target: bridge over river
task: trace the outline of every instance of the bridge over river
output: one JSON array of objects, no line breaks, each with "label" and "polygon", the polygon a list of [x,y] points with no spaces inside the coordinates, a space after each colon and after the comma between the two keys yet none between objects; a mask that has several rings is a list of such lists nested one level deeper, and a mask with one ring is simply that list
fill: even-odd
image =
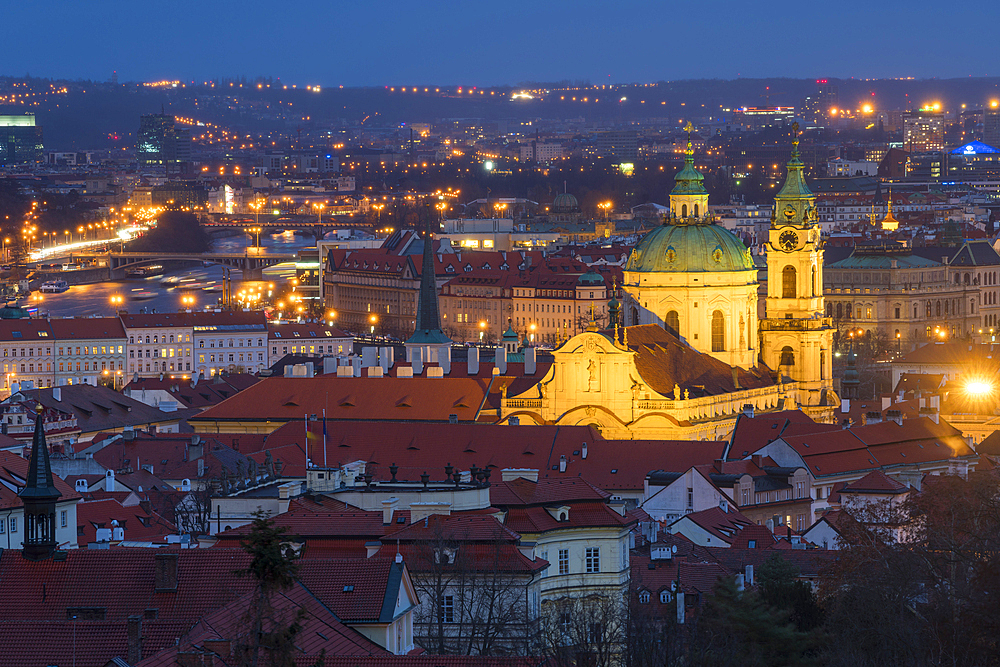
[{"label": "bridge over river", "polygon": [[120,278],[131,268],[149,264],[173,261],[207,262],[227,266],[241,271],[245,280],[261,280],[263,269],[284,262],[296,261],[299,255],[288,253],[191,253],[121,252],[88,253],[76,251],[69,256],[73,259],[95,260],[109,269],[109,279]]}]

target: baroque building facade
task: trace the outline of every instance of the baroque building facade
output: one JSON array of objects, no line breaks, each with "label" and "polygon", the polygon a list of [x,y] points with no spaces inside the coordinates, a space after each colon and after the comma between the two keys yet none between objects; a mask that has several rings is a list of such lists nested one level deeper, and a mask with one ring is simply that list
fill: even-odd
[{"label": "baroque building facade", "polygon": [[767,317],[757,321],[757,274],[746,247],[708,215],[708,198],[689,145],[684,168],[676,175],[668,219],[639,242],[626,264],[622,298],[626,327],[600,331],[595,322],[587,331],[571,338],[553,352],[554,362],[540,382],[517,395],[501,398],[502,423],[592,425],[611,439],[721,439],[728,436],[741,412],[800,409],[819,422],[832,422],[839,399],[833,389],[831,362],[833,323],[824,314],[822,265],[823,252],[813,195],[805,184],[796,144],[786,181],[773,207],[768,253]]}]

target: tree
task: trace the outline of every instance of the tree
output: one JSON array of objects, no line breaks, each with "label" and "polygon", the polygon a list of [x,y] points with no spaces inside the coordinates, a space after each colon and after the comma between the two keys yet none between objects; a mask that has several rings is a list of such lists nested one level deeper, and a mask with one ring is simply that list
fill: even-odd
[{"label": "tree", "polygon": [[571,598],[548,603],[542,617],[541,640],[541,652],[552,660],[557,667],[584,665],[588,667],[610,667],[620,664],[627,644],[627,635],[629,628],[627,609],[620,595],[607,594],[582,598]]},{"label": "tree", "polygon": [[526,573],[516,567],[515,546],[508,531],[498,521],[494,521],[492,539],[475,542],[467,540],[464,533],[453,529],[446,517],[433,516],[430,538],[420,543],[414,560],[410,563],[413,583],[422,604],[415,613],[414,623],[417,639],[425,649],[440,654],[481,655],[529,655],[536,641],[537,627],[530,590],[537,581],[537,573]]},{"label": "tree", "polygon": [[295,551],[287,544],[286,528],[275,526],[273,520],[262,512],[256,512],[247,537],[242,543],[242,547],[250,556],[249,566],[240,573],[254,580],[254,588],[250,596],[251,604],[245,617],[249,627],[241,641],[235,643],[233,652],[239,664],[251,667],[258,667],[263,656],[265,665],[279,667],[294,667],[295,637],[301,629],[301,622],[304,612],[300,609],[294,617],[288,619],[277,612],[272,602],[272,597],[294,586],[298,570]]},{"label": "tree", "polygon": [[693,628],[689,657],[690,665],[708,667],[753,667],[807,665],[814,663],[818,642],[815,634],[798,630],[790,620],[791,611],[770,606],[761,592],[750,589],[739,591],[732,578],[722,578],[715,586],[712,597],[708,599]]},{"label": "tree", "polygon": [[908,500],[902,504],[870,503],[848,509],[851,521],[838,522],[844,545],[823,589],[823,601],[828,610],[827,628],[831,636],[829,665],[1000,665],[997,640],[1000,630],[995,601],[1000,597],[1000,481],[993,472],[976,474],[968,479],[948,476],[924,478],[920,492],[912,491]]}]

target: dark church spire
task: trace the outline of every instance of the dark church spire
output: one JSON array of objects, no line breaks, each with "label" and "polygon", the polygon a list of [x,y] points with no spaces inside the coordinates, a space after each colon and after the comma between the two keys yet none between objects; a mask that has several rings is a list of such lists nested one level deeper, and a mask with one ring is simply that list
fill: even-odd
[{"label": "dark church spire", "polygon": [[436,279],[432,237],[430,220],[428,220],[423,246],[423,257],[421,271],[421,280],[415,330],[407,343],[428,344],[449,344],[453,342],[441,331]]},{"label": "dark church spire", "polygon": [[26,560],[43,560],[51,556],[56,549],[55,524],[56,501],[62,496],[54,484],[43,424],[43,408],[40,404],[37,408],[37,414],[28,473],[25,488],[18,494],[24,504],[25,518],[25,537],[22,554]]}]

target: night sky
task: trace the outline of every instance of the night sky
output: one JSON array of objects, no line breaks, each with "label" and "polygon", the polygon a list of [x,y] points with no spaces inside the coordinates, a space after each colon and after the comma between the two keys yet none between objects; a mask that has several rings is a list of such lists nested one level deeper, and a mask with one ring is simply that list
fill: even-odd
[{"label": "night sky", "polygon": [[962,77],[1000,74],[994,36],[1000,13],[1000,2],[975,0],[955,4],[934,0],[813,2],[702,1],[684,2],[534,0],[386,1],[243,0],[239,2],[34,0],[4,3],[0,74],[107,80],[115,69],[121,81],[267,76],[301,84],[344,85],[458,84],[481,86],[535,81],[584,80],[617,83],[699,78],[775,77]]}]

